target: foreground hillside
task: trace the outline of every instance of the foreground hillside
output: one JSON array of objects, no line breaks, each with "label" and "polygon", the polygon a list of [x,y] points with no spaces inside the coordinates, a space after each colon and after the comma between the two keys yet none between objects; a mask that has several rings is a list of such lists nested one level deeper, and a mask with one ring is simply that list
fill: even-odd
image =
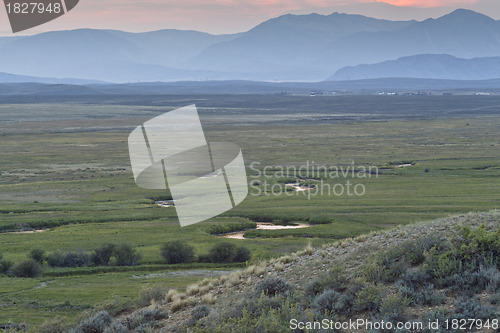
[{"label": "foreground hillside", "polygon": [[[71,332],[331,332],[462,332],[466,331],[499,332],[500,274],[500,211],[473,213],[420,223],[340,241],[319,249],[309,247],[297,253],[247,267],[244,271],[237,271],[217,279],[207,279],[188,287],[185,293],[159,287],[143,292],[139,303],[150,305],[135,311],[121,311],[119,305],[111,302],[99,312],[90,314]],[[336,323],[346,323],[350,321],[365,320],[363,326],[347,326],[343,329],[330,329]],[[56,323],[49,323],[41,331],[48,332],[65,331]],[[390,329],[387,323],[412,325],[413,329]],[[332,326],[307,329],[315,320]],[[385,323],[385,329],[377,329],[376,324]],[[429,323],[440,326],[429,329]]]}]

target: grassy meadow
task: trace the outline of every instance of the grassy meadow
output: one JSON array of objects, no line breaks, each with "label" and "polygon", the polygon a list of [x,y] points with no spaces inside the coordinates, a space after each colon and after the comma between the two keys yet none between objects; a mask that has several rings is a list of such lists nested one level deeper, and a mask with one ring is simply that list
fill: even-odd
[{"label": "grassy meadow", "polygon": [[[339,239],[399,225],[473,211],[486,211],[497,208],[500,198],[500,98],[495,96],[245,96],[198,96],[194,98],[163,95],[159,96],[100,97],[95,100],[76,97],[74,102],[38,99],[15,104],[0,99],[0,251],[5,259],[15,262],[25,259],[29,251],[39,245],[48,253],[58,250],[91,250],[106,242],[131,244],[143,256],[139,266],[60,269],[45,266],[41,277],[28,279],[0,276],[0,325],[9,321],[36,326],[56,316],[65,316],[70,322],[81,313],[113,297],[135,299],[142,288],[158,284],[181,289],[205,276],[244,265],[201,264],[165,265],[160,254],[160,246],[167,241],[182,240],[194,246],[196,254],[204,254],[217,242],[227,241],[250,248],[253,262],[297,251],[310,243],[316,246]],[[160,208],[154,201],[168,198],[168,193],[141,189],[135,185],[128,155],[127,138],[131,130],[154,116],[193,103],[197,104],[208,141],[228,141],[238,144],[242,149],[251,186],[249,196],[241,205],[209,221],[183,228],[179,226],[174,208]],[[311,223],[310,228],[287,230],[252,230],[246,232],[247,240],[223,239],[208,233],[208,227],[218,223],[235,223],[249,220],[257,222],[294,223]],[[377,167],[378,176],[333,178],[323,174],[300,177],[290,173],[277,178],[275,171],[285,167],[300,167],[308,162],[318,166]],[[365,190],[362,196],[315,194],[313,190],[276,195],[268,188],[301,178],[313,185],[362,184]],[[18,233],[30,230],[44,230],[36,233]]]}]

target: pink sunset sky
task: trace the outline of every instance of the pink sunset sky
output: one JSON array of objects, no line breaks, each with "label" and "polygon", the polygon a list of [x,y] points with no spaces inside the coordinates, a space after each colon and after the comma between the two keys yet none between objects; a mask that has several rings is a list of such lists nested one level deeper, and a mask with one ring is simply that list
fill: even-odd
[{"label": "pink sunset sky", "polygon": [[[116,29],[135,32],[170,29],[197,30],[216,34],[242,32],[247,30],[264,21],[287,13],[304,14],[315,12],[325,14],[336,12],[355,13],[380,18],[395,20],[422,19],[441,16],[457,8],[466,8],[481,12],[496,19],[500,19],[500,0],[386,0],[382,1],[372,0],[219,0],[102,0],[80,0],[79,5],[68,14],[51,22],[24,32],[21,34],[32,34],[49,31],[83,28],[106,29]],[[12,35],[5,10],[0,10],[0,35]]]}]

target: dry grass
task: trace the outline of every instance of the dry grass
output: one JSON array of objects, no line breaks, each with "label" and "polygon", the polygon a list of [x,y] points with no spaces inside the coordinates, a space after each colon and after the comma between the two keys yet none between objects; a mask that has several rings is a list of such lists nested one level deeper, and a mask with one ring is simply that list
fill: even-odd
[{"label": "dry grass", "polygon": [[287,256],[283,256],[279,258],[279,262],[285,264],[286,264],[290,263],[294,261],[294,259],[292,255],[285,255]]},{"label": "dry grass", "polygon": [[243,272],[241,271],[235,271],[230,274],[228,279],[226,283],[227,286],[230,287],[238,285],[241,283],[241,280],[240,280],[243,274]]},{"label": "dry grass", "polygon": [[256,266],[254,265],[250,265],[252,266],[247,267],[245,271],[246,274],[250,275],[255,273]]},{"label": "dry grass", "polygon": [[179,297],[179,293],[174,289],[170,289],[167,293],[165,299],[166,302],[168,303],[173,301],[175,297],[176,298]]},{"label": "dry grass", "polygon": [[305,252],[305,254],[310,255],[312,255],[314,252],[314,248],[313,248],[311,243],[308,243],[308,244],[304,250]]},{"label": "dry grass", "polygon": [[260,263],[259,265],[255,267],[254,274],[257,276],[263,275],[266,271],[267,267],[266,263]]},{"label": "dry grass", "polygon": [[185,298],[178,297],[174,298],[172,303],[170,309],[172,312],[176,312],[181,310],[186,307],[195,305],[197,302],[197,300],[191,297],[189,298]]},{"label": "dry grass", "polygon": [[188,296],[192,296],[198,294],[200,290],[200,288],[198,284],[193,284],[186,287],[186,293]]},{"label": "dry grass", "polygon": [[211,293],[207,293],[209,294],[205,294],[202,298],[202,303],[205,304],[215,304],[216,300],[216,297]]},{"label": "dry grass", "polygon": [[200,287],[199,292],[200,295],[203,295],[207,293],[212,289],[211,285],[207,285]]}]

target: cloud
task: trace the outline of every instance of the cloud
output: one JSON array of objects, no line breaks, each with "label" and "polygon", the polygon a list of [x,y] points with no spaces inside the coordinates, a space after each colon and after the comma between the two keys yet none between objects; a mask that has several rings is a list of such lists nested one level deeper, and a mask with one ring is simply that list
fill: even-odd
[{"label": "cloud", "polygon": [[461,5],[468,4],[474,4],[478,2],[478,0],[384,0],[380,0],[376,2],[383,2],[398,6],[424,7],[441,7]]}]

